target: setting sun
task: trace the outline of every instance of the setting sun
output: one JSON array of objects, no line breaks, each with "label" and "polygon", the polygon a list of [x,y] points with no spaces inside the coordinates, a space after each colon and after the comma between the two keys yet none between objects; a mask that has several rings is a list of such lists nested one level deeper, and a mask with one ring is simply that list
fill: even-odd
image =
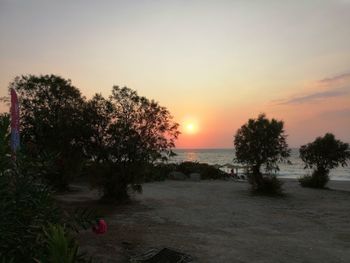
[{"label": "setting sun", "polygon": [[193,120],[185,120],[183,123],[183,133],[188,134],[196,134],[198,131],[198,122]]},{"label": "setting sun", "polygon": [[193,124],[191,123],[189,124],[187,124],[186,129],[189,133],[193,132],[195,128]]}]

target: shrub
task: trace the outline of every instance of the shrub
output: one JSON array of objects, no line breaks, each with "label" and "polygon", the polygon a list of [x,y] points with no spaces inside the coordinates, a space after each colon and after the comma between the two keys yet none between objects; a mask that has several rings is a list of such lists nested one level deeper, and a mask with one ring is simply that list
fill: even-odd
[{"label": "shrub", "polygon": [[253,193],[271,195],[282,195],[283,193],[283,189],[282,187],[283,183],[279,180],[277,179],[275,175],[266,175],[262,177],[262,183],[259,185],[256,184],[255,181],[251,175],[247,177],[251,185],[251,189]]},{"label": "shrub", "polygon": [[211,165],[205,163],[191,162],[183,162],[178,165],[176,170],[183,173],[187,175],[189,175],[192,173],[198,173],[201,175],[201,179],[222,179],[227,177],[227,174],[219,169]]},{"label": "shrub", "polygon": [[158,163],[160,164],[150,165],[149,165],[148,169],[146,169],[144,177],[145,181],[146,182],[159,181],[163,181],[167,179],[170,172],[175,171],[177,166],[176,164],[170,163],[171,164],[163,163]]},{"label": "shrub", "polygon": [[300,157],[305,164],[305,168],[310,168],[314,170],[311,176],[305,176],[299,180],[300,184],[305,187],[324,188],[329,180],[329,174],[330,170],[339,166],[346,166],[348,161],[350,158],[350,153],[349,144],[348,144],[336,139],[334,135],[330,133],[326,133],[324,137],[320,137],[316,138],[314,142],[301,146],[300,151]]},{"label": "shrub", "polygon": [[314,170],[316,171],[313,171],[312,175],[306,175],[298,179],[299,182],[301,186],[305,187],[314,188],[324,188],[328,181],[329,181],[329,177],[327,173],[321,172],[317,171],[319,170]]},{"label": "shrub", "polygon": [[[0,209],[1,213],[0,222],[0,249],[2,258],[9,262],[28,262],[29,259],[41,259],[46,256],[47,237],[44,230],[51,224],[60,225],[66,225],[72,231],[77,229],[77,225],[86,226],[93,223],[95,219],[90,213],[80,212],[72,216],[68,215],[58,206],[53,198],[49,188],[36,180],[28,174],[22,173],[15,167],[8,170],[0,174]],[[80,219],[74,222],[74,218]]]},{"label": "shrub", "polygon": [[92,262],[91,257],[89,261],[85,259],[85,254],[79,253],[79,245],[71,234],[63,226],[59,225],[49,225],[44,229],[45,235],[45,247],[44,252],[45,254],[40,260],[36,259],[38,263],[42,262],[59,263],[77,263]]}]

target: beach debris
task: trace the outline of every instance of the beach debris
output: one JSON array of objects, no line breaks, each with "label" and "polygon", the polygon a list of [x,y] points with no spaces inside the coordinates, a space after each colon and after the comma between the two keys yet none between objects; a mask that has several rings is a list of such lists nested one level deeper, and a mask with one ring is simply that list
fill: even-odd
[{"label": "beach debris", "polygon": [[191,173],[190,176],[190,180],[193,181],[200,181],[201,179],[201,175],[198,173]]},{"label": "beach debris", "polygon": [[93,232],[96,234],[102,234],[106,233],[107,229],[107,225],[105,221],[106,220],[100,219],[99,219],[96,224],[92,227]]},{"label": "beach debris", "polygon": [[160,249],[151,249],[144,253],[138,256],[134,257],[130,259],[130,263],[182,263],[193,262],[193,261],[192,257],[183,253],[174,250],[169,248],[164,248]]}]

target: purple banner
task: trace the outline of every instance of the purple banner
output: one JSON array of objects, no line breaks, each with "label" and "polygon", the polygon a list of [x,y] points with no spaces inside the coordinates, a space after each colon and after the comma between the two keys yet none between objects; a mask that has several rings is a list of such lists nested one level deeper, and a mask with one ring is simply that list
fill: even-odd
[{"label": "purple banner", "polygon": [[10,111],[11,115],[11,148],[14,155],[18,149],[19,151],[20,145],[19,124],[19,107],[18,98],[16,93],[14,89],[11,89],[11,107]]}]

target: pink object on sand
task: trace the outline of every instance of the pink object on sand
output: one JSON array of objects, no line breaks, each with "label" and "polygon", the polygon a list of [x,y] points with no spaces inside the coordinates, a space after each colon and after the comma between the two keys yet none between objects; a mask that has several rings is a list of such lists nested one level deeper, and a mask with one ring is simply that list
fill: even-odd
[{"label": "pink object on sand", "polygon": [[96,225],[94,225],[92,229],[95,234],[104,234],[107,230],[107,226],[106,222],[102,219],[100,219]]}]

